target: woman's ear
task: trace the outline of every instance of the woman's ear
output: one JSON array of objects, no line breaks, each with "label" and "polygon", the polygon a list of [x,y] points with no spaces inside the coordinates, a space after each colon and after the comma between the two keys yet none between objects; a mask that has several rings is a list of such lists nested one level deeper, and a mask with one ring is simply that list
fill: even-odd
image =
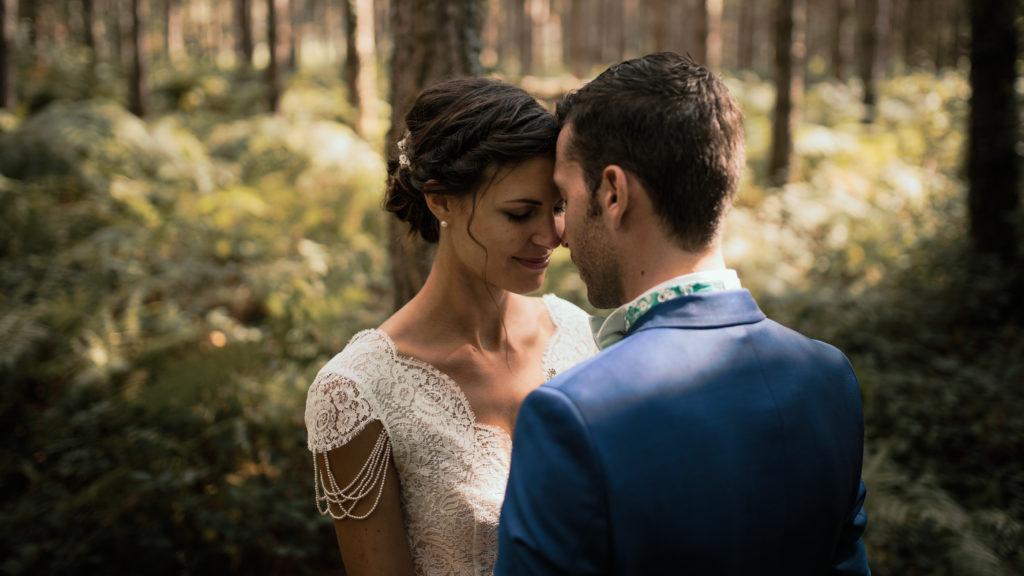
[{"label": "woman's ear", "polygon": [[[428,208],[439,221],[450,221],[454,206],[454,198],[448,195],[436,192],[424,192],[424,197]],[[431,181],[428,181],[425,188],[430,188]]]}]

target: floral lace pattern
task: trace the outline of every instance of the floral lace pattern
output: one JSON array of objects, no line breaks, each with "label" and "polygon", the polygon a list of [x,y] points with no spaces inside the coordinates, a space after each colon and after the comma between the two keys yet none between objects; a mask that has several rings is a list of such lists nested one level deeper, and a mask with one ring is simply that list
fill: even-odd
[{"label": "floral lace pattern", "polygon": [[[497,525],[509,469],[511,441],[507,433],[499,427],[477,423],[467,398],[455,382],[430,364],[398,354],[392,341],[381,330],[369,329],[355,335],[344,350],[323,366],[308,392],[305,413],[309,450],[320,455],[347,443],[371,421],[380,420],[391,444],[393,460],[400,478],[403,515],[417,575],[489,575],[493,571],[497,550]],[[557,329],[546,346],[543,358],[544,373],[548,379],[596,353],[587,314],[572,304],[550,294],[542,297]]]}]

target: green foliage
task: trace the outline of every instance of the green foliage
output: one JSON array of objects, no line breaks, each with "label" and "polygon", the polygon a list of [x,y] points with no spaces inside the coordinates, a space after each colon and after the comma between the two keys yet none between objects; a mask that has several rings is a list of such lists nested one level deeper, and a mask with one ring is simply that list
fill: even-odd
[{"label": "green foliage", "polygon": [[[869,489],[867,542],[875,574],[1015,574],[1024,566],[1024,489],[1024,387],[1024,319],[1016,296],[1024,278],[1019,270],[1002,268],[971,253],[966,238],[965,189],[960,177],[968,87],[963,77],[949,73],[938,78],[926,75],[903,76],[883,83],[876,125],[861,125],[857,89],[826,83],[811,87],[797,141],[802,179],[781,189],[761,188],[757,175],[748,182],[730,219],[726,239],[727,260],[734,264],[769,315],[809,335],[836,344],[848,354],[859,375],[864,397],[869,457],[865,472]],[[763,87],[740,85],[741,98],[760,102]],[[762,164],[766,148],[755,147],[749,162],[756,168]],[[747,123],[759,143],[763,119]]]},{"label": "green foliage", "polygon": [[[883,452],[866,461],[864,475],[871,488],[872,501],[869,507],[870,530],[866,533],[873,573],[915,575],[954,574],[960,576],[986,576],[1006,573],[998,555],[991,545],[991,538],[982,535],[984,517],[975,518],[947,493],[937,486],[931,477],[912,477],[893,464]],[[1020,526],[1004,513],[995,512],[998,521]]]},{"label": "green foliage", "polygon": [[257,117],[214,125],[211,137],[194,132],[175,114],[144,123],[109,101],[56,102],[0,134],[0,341],[0,413],[5,441],[0,456],[0,548],[4,573],[318,573],[338,566],[331,525],[315,514],[302,419],[304,394],[316,368],[337,352],[356,329],[378,322],[385,311],[383,225],[377,206],[384,168],[380,157],[343,125],[314,117],[293,120]]},{"label": "green foliage", "polygon": [[[346,126],[352,116],[338,82],[312,72],[292,77],[278,117],[263,116],[263,82],[255,72],[157,63],[152,75],[155,118],[142,122],[119,107],[108,69],[88,70],[81,57],[45,55],[24,116],[0,114],[0,427],[0,570],[10,573],[314,573],[337,569],[338,559],[330,523],[316,516],[302,420],[304,393],[315,372],[358,329],[380,323],[389,309],[385,219],[379,207],[384,168],[381,158]],[[979,260],[967,251],[961,166],[967,90],[963,76],[900,77],[882,84],[876,125],[862,125],[858,85],[810,85],[796,142],[799,180],[780,189],[764,185],[772,88],[754,76],[729,81],[745,109],[750,168],[726,232],[726,257],[771,317],[846,350],[861,379],[867,421],[868,543],[874,574],[943,575],[1020,574],[1024,563],[1024,388],[1024,324],[1014,294],[1021,275]],[[585,304],[585,288],[564,249],[555,253],[545,289]]]}]

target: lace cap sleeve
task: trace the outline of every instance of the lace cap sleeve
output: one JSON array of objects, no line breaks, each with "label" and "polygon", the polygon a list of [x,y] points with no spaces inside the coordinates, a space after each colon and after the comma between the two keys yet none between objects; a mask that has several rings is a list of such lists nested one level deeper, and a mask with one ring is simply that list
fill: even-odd
[{"label": "lace cap sleeve", "polygon": [[[308,449],[313,453],[314,478],[316,502],[319,512],[340,519],[345,518],[362,519],[368,517],[375,509],[382,493],[391,454],[391,447],[386,432],[382,430],[358,474],[343,487],[338,484],[339,480],[331,469],[328,452],[348,443],[371,422],[380,419],[370,398],[360,384],[358,370],[351,369],[351,364],[358,362],[360,344],[358,334],[343,351],[322,368],[307,393],[305,416]],[[365,513],[357,514],[355,509],[370,498],[374,498],[372,505]]]},{"label": "lace cap sleeve", "polygon": [[362,430],[368,423],[376,418],[373,408],[367,397],[354,380],[339,373],[326,370],[330,366],[321,371],[308,391],[305,412],[308,449],[314,453],[324,453],[346,444]]},{"label": "lace cap sleeve", "polygon": [[383,420],[372,395],[373,383],[377,379],[385,356],[381,354],[381,343],[373,330],[365,330],[352,337],[346,347],[322,367],[308,390],[305,408],[305,420],[308,450],[315,453],[325,453],[348,443],[372,420]]}]

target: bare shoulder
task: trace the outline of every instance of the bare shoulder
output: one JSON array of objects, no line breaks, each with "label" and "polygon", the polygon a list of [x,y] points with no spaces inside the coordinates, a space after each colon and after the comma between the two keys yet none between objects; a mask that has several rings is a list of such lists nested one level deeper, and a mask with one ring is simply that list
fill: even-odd
[{"label": "bare shoulder", "polygon": [[396,348],[404,353],[421,348],[421,342],[429,339],[429,335],[425,334],[423,318],[411,301],[394,313],[376,329],[388,337]]}]

